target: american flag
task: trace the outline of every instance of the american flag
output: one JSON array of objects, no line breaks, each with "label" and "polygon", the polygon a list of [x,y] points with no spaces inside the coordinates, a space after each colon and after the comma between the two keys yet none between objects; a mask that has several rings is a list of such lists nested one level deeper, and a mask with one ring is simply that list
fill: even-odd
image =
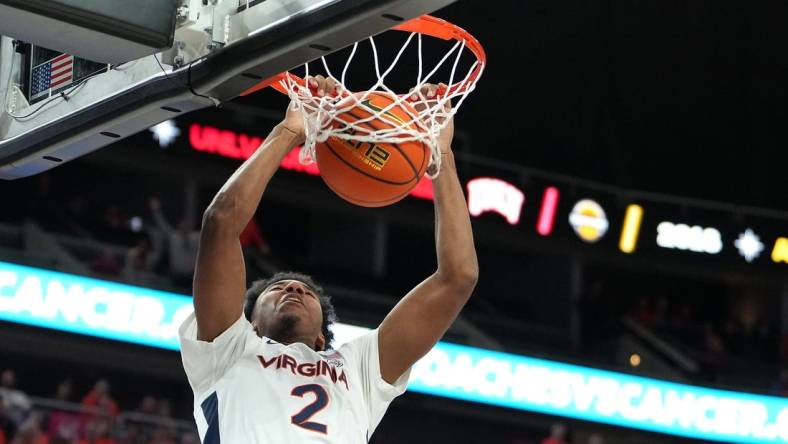
[{"label": "american flag", "polygon": [[31,78],[31,99],[35,99],[46,94],[52,89],[61,88],[72,83],[73,79],[74,61],[74,56],[67,54],[62,54],[34,67],[33,66]]}]

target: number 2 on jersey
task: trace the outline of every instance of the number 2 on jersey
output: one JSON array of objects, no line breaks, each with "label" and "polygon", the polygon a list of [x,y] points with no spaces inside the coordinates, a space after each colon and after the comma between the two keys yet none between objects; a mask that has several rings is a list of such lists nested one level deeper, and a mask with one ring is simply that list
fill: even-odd
[{"label": "number 2 on jersey", "polygon": [[292,424],[311,431],[327,434],[327,427],[325,424],[308,421],[315,415],[325,408],[329,402],[329,398],[328,394],[324,388],[317,384],[308,384],[294,387],[290,395],[303,398],[304,394],[311,393],[315,395],[315,400],[300,411],[291,417]]}]

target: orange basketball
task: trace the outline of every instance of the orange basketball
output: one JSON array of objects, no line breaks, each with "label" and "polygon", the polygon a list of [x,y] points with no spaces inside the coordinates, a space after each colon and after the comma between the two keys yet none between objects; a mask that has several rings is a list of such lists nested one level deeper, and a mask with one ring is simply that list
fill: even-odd
[{"label": "orange basketball", "polygon": [[[397,143],[373,143],[344,140],[336,137],[329,137],[325,143],[321,143],[316,146],[316,160],[323,180],[337,195],[354,204],[366,207],[380,207],[394,203],[404,198],[418,183],[425,171],[430,159],[430,150],[427,144],[417,141]],[[373,92],[359,105],[336,117],[343,122],[354,122],[366,118],[391,105],[395,100],[391,95],[379,92]],[[371,121],[358,124],[368,129],[377,130],[396,127],[413,120],[410,113],[417,114],[409,104],[402,102]],[[344,126],[339,122],[335,122],[336,127]],[[412,122],[412,127],[416,129],[416,124]]]}]

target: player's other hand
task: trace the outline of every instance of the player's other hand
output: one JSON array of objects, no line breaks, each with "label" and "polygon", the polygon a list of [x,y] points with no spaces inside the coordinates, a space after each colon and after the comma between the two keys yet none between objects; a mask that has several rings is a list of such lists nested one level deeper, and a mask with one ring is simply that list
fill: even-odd
[{"label": "player's other hand", "polygon": [[155,196],[149,199],[149,207],[152,212],[156,212],[161,210],[161,202],[159,198]]},{"label": "player's other hand", "polygon": [[311,76],[306,79],[307,85],[311,91],[313,96],[320,97],[328,97],[335,96],[339,93],[338,86],[339,84],[337,80],[331,77],[327,78],[321,75],[318,75],[313,77]]},{"label": "player's other hand", "polygon": [[[313,96],[317,98],[336,96],[338,93],[338,82],[332,78],[327,78],[321,75],[306,78],[307,85],[311,91]],[[297,136],[299,143],[303,143],[306,137],[305,132],[303,109],[297,109],[295,104],[291,102],[288,108],[283,124],[286,129],[292,132]]]},{"label": "player's other hand", "polygon": [[287,109],[285,117],[280,125],[281,127],[295,135],[297,144],[303,144],[306,138],[304,122],[304,118],[301,110],[296,103],[291,101]]}]

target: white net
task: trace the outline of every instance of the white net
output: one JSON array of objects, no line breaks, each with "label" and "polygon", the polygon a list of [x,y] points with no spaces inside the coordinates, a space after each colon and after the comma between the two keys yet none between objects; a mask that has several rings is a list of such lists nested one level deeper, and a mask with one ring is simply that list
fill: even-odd
[{"label": "white net", "polygon": [[[460,61],[467,49],[465,40],[456,40],[449,51],[425,74],[422,40],[423,36],[418,32],[412,32],[390,64],[382,70],[374,37],[368,39],[372,52],[377,80],[367,91],[354,93],[346,88],[346,76],[351,63],[356,55],[359,43],[353,46],[339,77],[334,76],[325,57],[321,61],[326,74],[338,81],[337,94],[318,96],[303,79],[291,74],[284,75],[280,83],[295,105],[303,110],[307,138],[300,154],[300,161],[305,164],[314,162],[316,144],[324,142],[330,137],[356,142],[379,143],[396,143],[419,141],[430,147],[431,159],[427,174],[433,178],[439,173],[441,160],[438,138],[440,134],[460,108],[469,93],[473,91],[484,67],[483,62],[476,59],[464,74],[458,74]],[[415,85],[406,93],[396,93],[386,83],[387,78],[397,66],[406,50],[415,39],[417,43],[418,67]],[[371,107],[365,103],[373,92],[385,94],[392,99],[390,104],[381,108]],[[349,122],[344,114],[357,107],[362,107],[371,114],[367,117]],[[398,122],[384,116],[396,107],[408,114],[411,119]],[[451,63],[448,81],[441,82],[434,79],[439,71],[448,67],[446,63]],[[375,120],[386,120],[383,130],[366,124]],[[309,63],[304,66],[306,79],[310,76]],[[436,91],[430,97],[427,91]],[[440,85],[437,90],[431,85]]]}]

